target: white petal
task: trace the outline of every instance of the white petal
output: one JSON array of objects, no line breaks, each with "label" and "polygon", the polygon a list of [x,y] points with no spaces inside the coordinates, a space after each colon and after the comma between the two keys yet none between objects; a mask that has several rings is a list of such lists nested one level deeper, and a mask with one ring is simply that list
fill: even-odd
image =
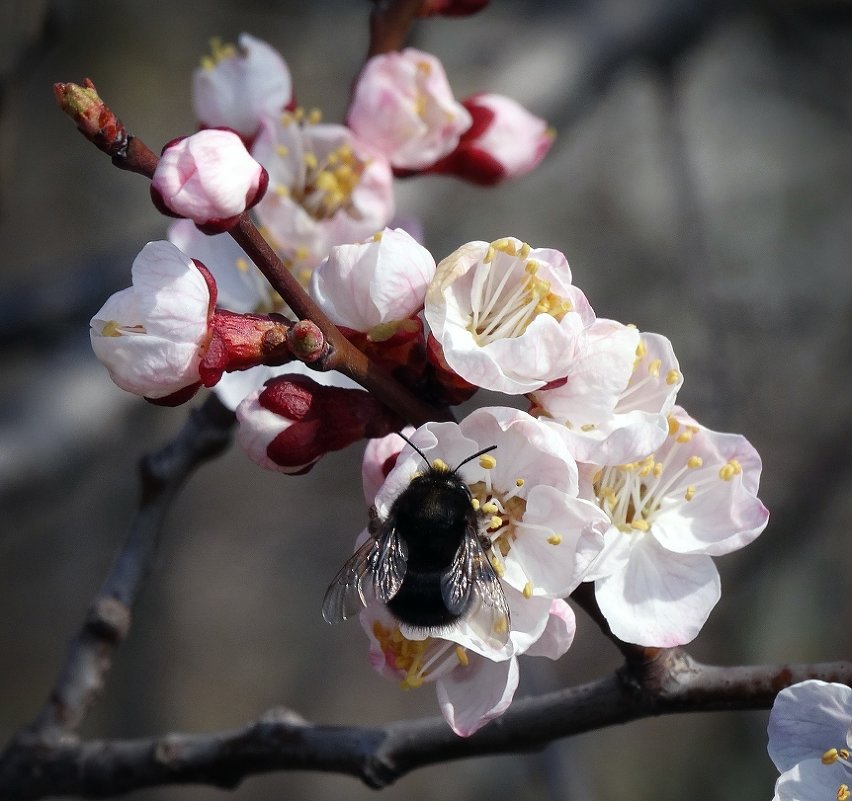
[{"label": "white petal", "polygon": [[560,599],[552,599],[546,627],[540,638],[529,647],[525,653],[530,656],[541,656],[555,660],[564,655],[572,644],[576,630],[576,620],[572,609],[566,602]]},{"label": "white petal", "polygon": [[783,773],[776,782],[775,790],[778,801],[834,801],[838,796],[839,785],[852,783],[852,777],[849,770],[838,761],[830,765],[825,765],[818,759],[810,759],[799,763]]},{"label": "white petal", "polygon": [[768,727],[769,742],[768,747],[769,754],[778,769],[784,772],[800,761],[810,758],[818,758],[829,748],[841,748],[845,745],[852,714],[852,689],[844,685],[816,680],[808,680],[789,687],[781,691],[776,698],[770,715]]},{"label": "white petal", "polygon": [[596,597],[600,607],[615,635],[624,641],[646,646],[669,647],[687,643],[697,635],[720,596],[720,579],[711,557],[673,554],[664,550],[651,538],[637,533],[623,535],[640,537],[631,550],[629,559],[625,568],[598,580],[595,585]]},{"label": "white petal", "polygon": [[437,681],[437,697],[443,716],[454,732],[460,736],[468,737],[491,720],[503,714],[511,703],[519,678],[517,659],[513,658],[500,662],[494,662],[476,655],[471,655],[469,665],[465,667],[460,666]]}]

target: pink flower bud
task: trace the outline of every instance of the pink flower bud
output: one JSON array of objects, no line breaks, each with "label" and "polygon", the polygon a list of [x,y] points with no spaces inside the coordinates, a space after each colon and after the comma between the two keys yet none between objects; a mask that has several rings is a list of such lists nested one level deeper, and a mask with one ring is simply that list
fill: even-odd
[{"label": "pink flower bud", "polygon": [[472,116],[473,124],[462,136],[456,149],[428,170],[432,172],[451,174],[480,185],[493,185],[505,179],[525,175],[541,162],[554,140],[554,133],[543,120],[531,114],[515,101],[502,95],[483,93],[464,100],[464,105]]},{"label": "pink flower bud", "polygon": [[[211,335],[210,320],[216,300],[215,283],[207,271],[168,242],[149,242],[134,261],[132,269],[132,286],[111,296],[91,321],[91,343],[96,356],[107,368],[113,381],[122,389],[152,399],[166,398],[200,383],[199,365]],[[179,396],[185,401],[191,394]]]},{"label": "pink flower bud", "polygon": [[190,218],[205,233],[221,233],[234,225],[243,211],[257,203],[264,194],[268,181],[266,170],[250,156],[239,136],[231,130],[207,129],[187,137],[174,140],[166,145],[154,173],[151,185],[152,200],[163,213],[173,216]]},{"label": "pink flower bud", "polygon": [[386,228],[365,242],[333,246],[328,256],[312,274],[311,293],[321,307],[336,324],[364,333],[374,334],[376,340],[387,339],[396,329],[395,323],[418,313],[423,307],[427,289],[435,274],[436,265],[433,256],[404,230]]},{"label": "pink flower bud", "polygon": [[304,375],[286,374],[269,381],[264,388],[249,395],[238,407],[236,412],[239,423],[238,441],[253,461],[268,469],[291,474],[304,474],[327,452],[341,449],[363,438],[380,437],[400,428],[402,422],[380,402],[363,390],[321,385]]},{"label": "pink flower bud", "polygon": [[353,131],[385,155],[394,168],[418,170],[429,166],[454,150],[462,133],[471,126],[471,116],[465,108],[455,100],[440,61],[427,53],[410,48],[402,51],[375,56],[368,61],[358,79],[347,121]]}]

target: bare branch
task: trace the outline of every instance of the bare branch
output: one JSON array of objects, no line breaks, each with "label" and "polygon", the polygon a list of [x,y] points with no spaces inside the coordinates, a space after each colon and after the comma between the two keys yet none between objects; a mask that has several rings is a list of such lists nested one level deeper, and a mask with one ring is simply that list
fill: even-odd
[{"label": "bare branch", "polygon": [[205,734],[173,734],[147,739],[56,743],[19,739],[0,757],[0,796],[7,801],[29,801],[53,795],[72,795],[97,799],[156,785],[200,783],[232,789],[248,776],[274,771],[319,770],[356,776],[373,788],[385,787],[414,769],[439,762],[492,754],[536,750],[556,739],[656,715],[701,711],[761,709],[770,707],[777,692],[791,684],[813,677],[852,685],[852,662],[799,665],[721,667],[698,664],[681,649],[662,651],[638,672],[625,668],[613,676],[573,688],[516,701],[507,713],[469,738],[456,737],[440,717],[392,723],[382,727],[321,726],[306,722],[288,710],[274,710],[244,728]]},{"label": "bare branch", "polygon": [[220,453],[228,445],[234,417],[213,395],[202,406],[194,410],[176,439],[161,450],[142,459],[140,465],[142,491],[140,505],[127,538],[102,586],[93,601],[80,631],[71,642],[65,663],[47,702],[29,729],[19,734],[18,738],[36,736],[44,742],[60,741],[78,728],[89,708],[100,694],[116,648],[127,635],[131,623],[132,609],[155,552],[163,520],[173,498],[193,470],[204,461]]},{"label": "bare branch", "polygon": [[422,5],[422,0],[376,0],[370,16],[370,41],[368,51],[368,58],[378,55],[402,49],[412,26]]}]

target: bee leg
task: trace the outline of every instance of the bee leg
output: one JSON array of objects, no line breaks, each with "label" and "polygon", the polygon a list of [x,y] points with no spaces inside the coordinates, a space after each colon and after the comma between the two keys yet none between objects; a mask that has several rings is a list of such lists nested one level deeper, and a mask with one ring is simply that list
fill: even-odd
[{"label": "bee leg", "polygon": [[382,524],[382,522],[379,517],[376,507],[374,505],[369,508],[369,516],[368,531],[373,537],[377,534]]}]

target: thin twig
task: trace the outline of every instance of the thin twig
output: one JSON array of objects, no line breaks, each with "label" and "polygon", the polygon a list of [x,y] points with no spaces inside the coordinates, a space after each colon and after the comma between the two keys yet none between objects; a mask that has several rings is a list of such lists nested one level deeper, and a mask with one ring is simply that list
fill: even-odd
[{"label": "thin twig", "polygon": [[142,495],[138,510],[126,540],[103,584],[92,603],[80,631],[71,642],[64,666],[46,703],[31,726],[16,737],[25,739],[35,737],[44,743],[66,740],[78,727],[103,688],[105,676],[111,666],[115,650],[129,631],[133,607],[155,553],[164,518],[174,496],[194,469],[220,452],[229,444],[234,417],[212,394],[202,406],[194,410],[175,440],[159,451],[142,459],[140,465]]},{"label": "thin twig", "polygon": [[18,742],[0,757],[0,796],[6,801],[30,801],[54,795],[73,795],[88,798],[103,798],[151,786],[198,783],[232,789],[248,776],[284,770],[318,770],[356,776],[373,788],[384,787],[417,768],[435,763],[484,755],[535,750],[556,739],[652,716],[697,711],[768,709],[779,690],[811,677],[852,685],[852,662],[797,665],[724,667],[698,664],[679,648],[663,652],[654,669],[639,676],[625,676],[624,672],[580,686],[516,701],[507,713],[467,739],[455,736],[440,717],[395,723],[380,727],[322,726],[306,722],[287,710],[274,710],[245,728],[202,734],[173,734],[152,738],[44,745]]},{"label": "thin twig", "polygon": [[367,58],[402,49],[422,4],[422,0],[376,0],[370,16],[370,38]]}]

